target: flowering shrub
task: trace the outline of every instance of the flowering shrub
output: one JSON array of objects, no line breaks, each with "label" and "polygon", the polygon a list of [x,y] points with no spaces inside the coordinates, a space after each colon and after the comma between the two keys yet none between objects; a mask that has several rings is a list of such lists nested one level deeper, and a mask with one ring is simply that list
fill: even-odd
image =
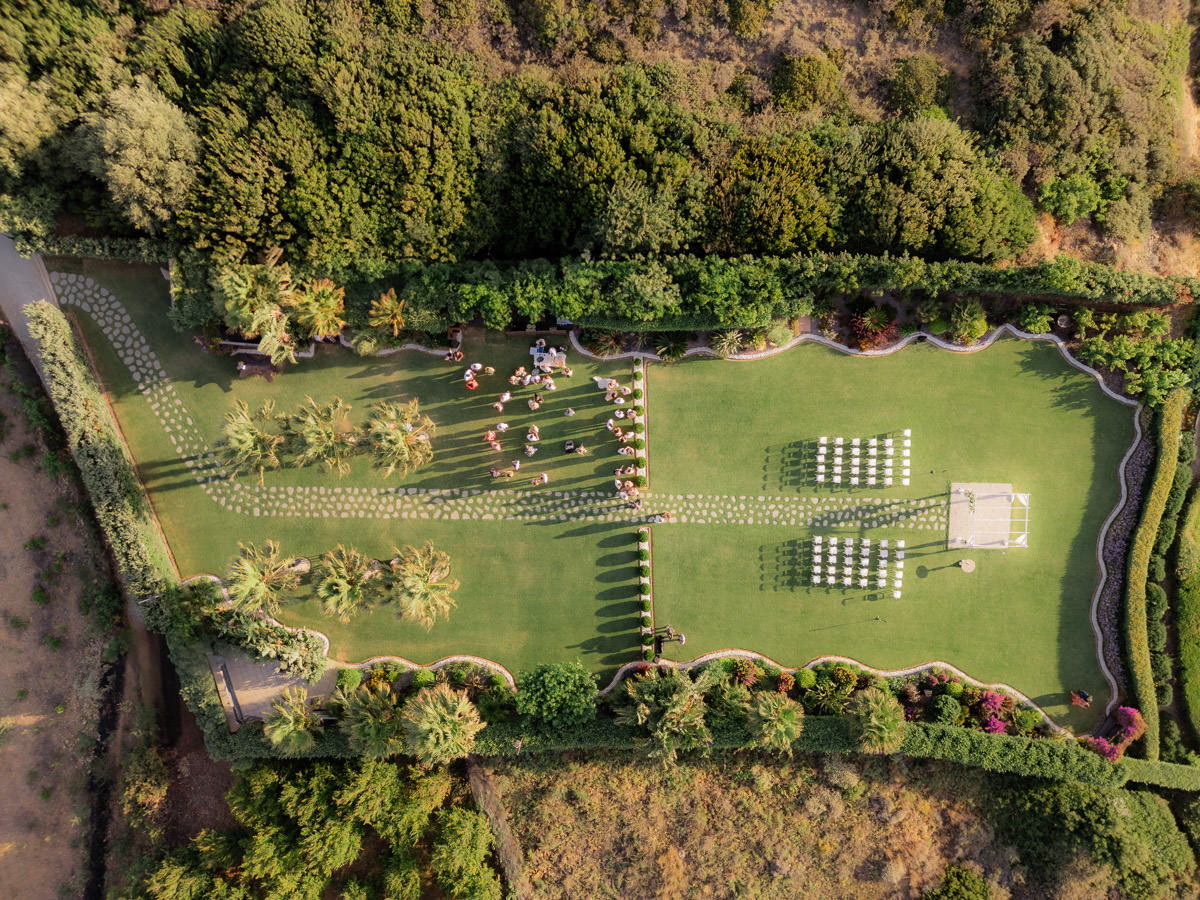
[{"label": "flowering shrub", "polygon": [[1119,729],[1118,743],[1123,751],[1128,745],[1142,737],[1146,730],[1146,723],[1140,712],[1135,708],[1122,706],[1117,709],[1116,718]]},{"label": "flowering shrub", "polygon": [[783,672],[778,676],[777,685],[778,692],[785,694],[790,692],[795,687],[795,678],[789,673]]},{"label": "flowering shrub", "polygon": [[984,691],[980,701],[980,705],[984,713],[994,716],[999,713],[1003,704],[1003,699],[1000,694],[992,691]]},{"label": "flowering shrub", "polygon": [[983,730],[988,733],[995,734],[1005,733],[1006,729],[1006,724],[995,715],[991,715],[983,722]]},{"label": "flowering shrub", "polygon": [[1120,756],[1120,752],[1119,748],[1108,740],[1102,737],[1086,737],[1080,740],[1084,745],[1106,759],[1112,762],[1116,762]]},{"label": "flowering shrub", "polygon": [[733,660],[731,672],[736,681],[746,686],[753,686],[759,677],[759,670],[752,660],[745,658],[737,658]]}]

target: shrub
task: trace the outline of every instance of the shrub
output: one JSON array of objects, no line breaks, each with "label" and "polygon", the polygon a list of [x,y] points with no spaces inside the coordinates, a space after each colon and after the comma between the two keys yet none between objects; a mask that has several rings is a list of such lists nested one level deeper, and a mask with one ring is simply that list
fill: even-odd
[{"label": "shrub", "polygon": [[924,892],[921,896],[921,900],[989,900],[992,893],[988,883],[977,873],[960,865],[951,864],[946,867],[941,885],[935,889]]},{"label": "shrub", "polygon": [[777,690],[781,693],[789,693],[795,686],[795,679],[792,674],[785,672],[781,672],[778,677],[777,684]]},{"label": "shrub", "polygon": [[642,634],[640,638],[641,643],[644,647],[652,645],[654,642],[654,636],[651,634]]},{"label": "shrub", "polygon": [[[632,443],[633,447],[637,450],[644,450],[646,446],[646,442],[644,438],[638,437],[633,440]],[[642,464],[644,464],[644,460],[642,460]]]},{"label": "shrub", "polygon": [[840,84],[841,74],[836,65],[827,56],[821,55],[796,56],[784,55],[777,64],[772,76],[771,87],[774,103],[785,110],[801,111],[820,106],[829,109],[839,106],[845,100],[845,94]]},{"label": "shrub", "polygon": [[651,574],[650,566],[645,564],[638,565],[638,573],[639,577],[644,578],[649,578]]},{"label": "shrub", "polygon": [[531,672],[524,672],[518,677],[517,711],[542,725],[558,729],[572,727],[594,719],[596,712],[597,688],[594,675],[579,662],[541,664]]},{"label": "shrub", "polygon": [[643,615],[640,619],[640,623],[642,628],[652,628],[652,618],[648,615]]},{"label": "shrub", "polygon": [[413,674],[412,684],[413,688],[417,690],[430,687],[436,684],[437,679],[436,672],[431,669],[419,669]]},{"label": "shrub", "polygon": [[643,528],[638,530],[638,538],[640,542],[645,542],[649,540],[650,534],[648,529]]},{"label": "shrub", "polygon": [[905,718],[903,708],[892,694],[876,688],[870,688],[855,695],[851,702],[848,720],[851,733],[861,751],[869,753],[891,753],[898,749],[903,739],[905,730]]},{"label": "shrub", "polygon": [[1166,561],[1163,556],[1155,554],[1151,556],[1148,576],[1150,581],[1157,583],[1161,583],[1166,577]]},{"label": "shrub", "polygon": [[963,697],[964,687],[963,682],[957,681],[951,681],[946,683],[944,687],[946,694],[957,699]]},{"label": "shrub", "polygon": [[636,434],[640,434],[644,433],[645,429],[645,424],[640,421],[635,421],[633,428],[633,432]]},{"label": "shrub", "polygon": [[439,812],[440,833],[432,848],[430,860],[441,887],[447,896],[472,900],[500,900],[502,893],[501,883],[487,863],[494,841],[486,816],[482,813],[458,807]]},{"label": "shrub", "polygon": [[1053,323],[1053,309],[1048,305],[1036,303],[1028,303],[1021,307],[1018,323],[1021,330],[1031,334],[1044,334],[1051,331]]},{"label": "shrub", "polygon": [[759,669],[752,659],[741,657],[737,657],[732,660],[731,669],[731,673],[737,682],[748,687],[753,686],[757,681],[761,674]]},{"label": "shrub", "polygon": [[941,694],[933,700],[932,709],[934,720],[940,724],[950,726],[957,725],[961,722],[964,712],[959,702],[953,697],[948,694]]},{"label": "shrub", "polygon": [[1160,415],[1158,432],[1159,440],[1158,460],[1153,479],[1130,550],[1126,585],[1125,634],[1133,696],[1146,721],[1146,752],[1149,759],[1157,759],[1159,748],[1159,721],[1157,696],[1149,646],[1146,589],[1151,553],[1178,464],[1178,447],[1183,415],[1189,397],[1186,391],[1178,390],[1172,393]]},{"label": "shrub", "polygon": [[935,59],[927,55],[915,55],[895,60],[886,81],[886,97],[888,105],[894,110],[905,115],[914,115],[928,108],[945,102],[945,89],[946,69]]},{"label": "shrub", "polygon": [[337,688],[342,690],[347,694],[352,693],[359,687],[363,679],[363,675],[362,670],[355,668],[343,668],[338,671],[336,686]]},{"label": "shrub", "polygon": [[794,336],[790,328],[781,324],[771,326],[767,333],[767,338],[770,343],[777,347],[782,347],[789,343]]},{"label": "shrub", "polygon": [[642,388],[638,387],[633,389],[632,394],[634,400],[643,400],[644,394]]},{"label": "shrub", "polygon": [[653,661],[655,657],[653,649],[648,647],[643,650],[643,660],[648,662]]},{"label": "shrub", "polygon": [[651,600],[647,597],[643,597],[641,601],[641,608],[643,612],[649,613],[651,610]]},{"label": "shrub", "polygon": [[968,345],[974,344],[987,332],[988,326],[982,306],[974,297],[956,302],[951,311],[949,329],[951,340]]},{"label": "shrub", "polygon": [[796,671],[794,675],[798,689],[803,691],[808,690],[814,687],[816,683],[816,675],[813,670],[806,668],[801,668]]},{"label": "shrub", "polygon": [[640,548],[637,552],[638,557],[639,561],[644,562],[649,561],[650,557],[650,551],[645,548]]}]

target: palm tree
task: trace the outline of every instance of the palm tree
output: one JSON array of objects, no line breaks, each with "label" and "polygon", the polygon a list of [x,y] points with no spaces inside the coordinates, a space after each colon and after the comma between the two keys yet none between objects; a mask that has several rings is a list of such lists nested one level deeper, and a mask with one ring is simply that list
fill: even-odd
[{"label": "palm tree", "polygon": [[372,568],[371,561],[366,555],[354,549],[338,544],[335,549],[326,553],[322,559],[322,567],[316,589],[317,596],[321,600],[323,613],[345,623],[362,607],[370,605],[369,582],[376,570]]},{"label": "palm tree", "polygon": [[297,363],[295,342],[290,333],[288,316],[281,307],[275,304],[266,304],[255,310],[251,320],[251,333],[259,337],[258,352],[262,355],[269,357],[272,364],[278,366],[287,363]]},{"label": "palm tree", "polygon": [[261,610],[271,613],[277,610],[283,592],[297,588],[300,582],[300,575],[296,568],[296,559],[281,555],[278,542],[269,539],[262,546],[238,543],[241,554],[230,566],[227,587],[233,609],[252,613]]},{"label": "palm tree", "polygon": [[449,578],[450,560],[448,553],[435,549],[430,540],[421,548],[406,546],[403,552],[394,547],[395,556],[391,562],[392,570],[389,598],[399,606],[399,615],[416,622],[430,630],[439,617],[448,618],[450,610],[457,606],[451,594],[460,587],[458,580]]},{"label": "palm tree", "polygon": [[382,293],[378,300],[372,302],[368,319],[369,325],[376,328],[391,328],[393,338],[398,337],[405,324],[405,318],[403,312],[406,299],[397,299],[395,289],[390,287],[386,292]]},{"label": "palm tree", "polygon": [[262,264],[234,263],[220,269],[214,281],[214,292],[224,311],[224,319],[227,325],[247,337],[255,337],[260,333],[254,330],[252,322],[256,312],[264,307],[281,307],[290,303],[292,292],[291,273],[287,263],[281,263],[282,249],[274,248],[267,253]]},{"label": "palm tree", "polygon": [[345,306],[345,288],[337,286],[332,280],[322,278],[314,281],[295,295],[293,301],[296,308],[296,321],[312,338],[321,339],[337,336],[345,326],[346,322],[342,316]]},{"label": "palm tree", "polygon": [[870,688],[856,695],[851,702],[849,716],[851,731],[863,752],[884,754],[894,752],[901,744],[906,726],[903,707],[891,693],[877,688]]},{"label": "palm tree", "polygon": [[763,691],[757,694],[755,704],[749,710],[747,720],[749,729],[756,744],[767,749],[779,751],[791,756],[793,743],[802,733],[804,721],[804,711],[802,705],[783,694]]},{"label": "palm tree", "polygon": [[339,477],[349,474],[350,458],[355,452],[357,439],[347,417],[351,407],[336,397],[327,405],[318,404],[311,396],[306,396],[305,401],[291,417],[290,431],[294,437],[296,461],[299,465],[319,464],[329,471],[338,473]]},{"label": "palm tree", "polygon": [[310,704],[307,691],[303,686],[285,690],[283,697],[272,704],[272,712],[264,722],[263,737],[286,756],[295,756],[303,754],[315,746],[316,739],[323,731],[322,719]]},{"label": "palm tree", "polygon": [[341,728],[346,731],[351,749],[357,753],[377,757],[394,755],[404,750],[403,737],[404,728],[400,698],[393,694],[389,684],[382,683],[374,687],[361,686],[346,702],[341,722]]},{"label": "palm tree", "polygon": [[433,457],[433,448],[431,440],[437,429],[431,418],[420,412],[418,399],[414,398],[404,404],[386,401],[375,404],[365,430],[377,466],[383,469],[385,478],[398,470],[402,479],[414,469],[431,461]]},{"label": "palm tree", "polygon": [[465,691],[455,691],[447,684],[441,683],[429,688],[423,689],[410,699],[404,708],[403,715],[407,748],[424,765],[433,766],[466,756],[473,748],[477,733],[485,727],[475,706],[468,698]]},{"label": "palm tree", "polygon": [[664,764],[675,761],[678,750],[707,750],[713,740],[705,719],[706,707],[704,694],[714,685],[716,676],[712,670],[706,668],[694,682],[686,672],[672,668],[647,672],[624,682],[630,705],[618,710],[617,719],[627,725],[644,727],[649,733],[650,756],[663,760]]},{"label": "palm tree", "polygon": [[235,400],[233,409],[227,412],[223,429],[224,441],[223,463],[235,472],[257,472],[259,485],[263,484],[264,474],[267,469],[279,469],[281,464],[278,452],[285,439],[280,432],[286,423],[286,417],[275,414],[274,400],[267,400],[253,413],[244,401]]}]

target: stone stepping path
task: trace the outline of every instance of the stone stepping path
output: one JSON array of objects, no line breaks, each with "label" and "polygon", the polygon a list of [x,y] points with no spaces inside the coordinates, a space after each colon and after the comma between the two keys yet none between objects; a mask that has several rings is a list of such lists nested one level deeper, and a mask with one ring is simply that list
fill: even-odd
[{"label": "stone stepping path", "polygon": [[646,523],[658,512],[671,511],[674,522],[694,524],[784,525],[827,529],[846,528],[909,528],[946,531],[949,507],[943,498],[910,499],[837,497],[737,496],[645,493],[642,511],[629,510],[618,497],[606,491],[423,489],[399,486],[375,487],[296,487],[262,486],[231,477],[179,396],[157,356],[117,298],[87,276],[54,272],[49,274],[60,304],[73,307],[90,316],[113,346],[183,462],[207,495],[223,508],[240,515],[262,517],[421,519],[450,520],[585,521]]}]

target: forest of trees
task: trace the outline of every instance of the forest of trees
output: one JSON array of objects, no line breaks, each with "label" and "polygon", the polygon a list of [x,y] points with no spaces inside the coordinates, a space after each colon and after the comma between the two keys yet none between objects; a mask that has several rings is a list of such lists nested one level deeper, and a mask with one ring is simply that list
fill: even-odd
[{"label": "forest of trees", "polygon": [[[822,250],[909,253],[930,259],[1005,260],[1018,255],[1034,237],[1035,204],[1066,223],[1087,217],[1120,238],[1146,231],[1155,200],[1179,173],[1173,126],[1186,59],[1186,30],[1134,19],[1121,0],[1103,0],[1075,11],[1024,0],[932,0],[891,4],[885,19],[901,33],[916,18],[954,28],[975,59],[973,75],[956,88],[970,115],[952,117],[952,81],[936,59],[918,54],[898,60],[880,86],[889,112],[872,119],[847,104],[847,54],[781,56],[755,77],[772,91],[766,98],[738,80],[716,100],[704,99],[695,70],[667,62],[595,64],[614,39],[606,26],[622,9],[535,2],[490,10],[550,63],[570,58],[572,66],[525,66],[503,74],[443,39],[457,17],[485,15],[466,4],[436,3],[432,9],[400,0],[263,0],[217,7],[68,0],[27,0],[0,11],[0,228],[37,237],[65,233],[154,238],[216,254],[222,260],[252,259],[277,246],[300,275],[342,278],[399,261],[703,253],[788,255]],[[772,7],[734,2],[708,15],[738,33],[753,35]],[[632,22],[666,15],[662,5],[631,4]],[[658,31],[641,22],[648,43]]]}]

